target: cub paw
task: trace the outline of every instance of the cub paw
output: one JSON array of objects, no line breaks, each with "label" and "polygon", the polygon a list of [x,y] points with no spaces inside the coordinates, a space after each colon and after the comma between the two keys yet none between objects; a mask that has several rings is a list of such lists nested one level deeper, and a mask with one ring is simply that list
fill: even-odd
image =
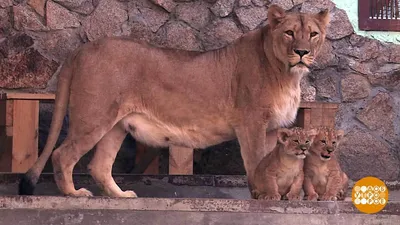
[{"label": "cub paw", "polygon": [[326,194],[325,194],[319,199],[322,201],[336,201],[337,199],[336,195]]},{"label": "cub paw", "polygon": [[267,194],[263,193],[265,194],[260,194],[258,197],[259,200],[279,200],[281,199],[281,195],[279,194]]},{"label": "cub paw", "polygon": [[298,193],[294,193],[290,192],[286,194],[286,198],[290,201],[299,201],[300,199],[300,194]]},{"label": "cub paw", "polygon": [[319,196],[318,195],[317,193],[311,193],[313,194],[309,194],[306,199],[309,201],[317,201]]}]

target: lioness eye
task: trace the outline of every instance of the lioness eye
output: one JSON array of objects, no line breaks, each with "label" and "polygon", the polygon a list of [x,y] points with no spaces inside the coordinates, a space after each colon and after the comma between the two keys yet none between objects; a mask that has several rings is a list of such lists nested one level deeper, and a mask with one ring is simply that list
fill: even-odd
[{"label": "lioness eye", "polygon": [[322,143],[325,144],[326,144],[326,141],[325,140],[321,140]]},{"label": "lioness eye", "polygon": [[284,32],[286,33],[286,34],[293,37],[294,36],[294,32],[290,30],[288,30]]},{"label": "lioness eye", "polygon": [[311,32],[310,37],[314,37],[318,35],[318,33],[316,32]]}]

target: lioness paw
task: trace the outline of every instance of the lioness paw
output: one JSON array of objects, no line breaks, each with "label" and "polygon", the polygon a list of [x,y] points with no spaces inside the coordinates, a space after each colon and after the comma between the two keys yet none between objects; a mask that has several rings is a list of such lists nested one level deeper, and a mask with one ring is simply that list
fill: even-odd
[{"label": "lioness paw", "polygon": [[75,192],[67,194],[68,196],[79,197],[91,197],[93,196],[92,192],[84,188],[80,188],[80,189],[75,191]]},{"label": "lioness paw", "polygon": [[281,199],[281,195],[279,194],[260,194],[258,197],[259,200],[279,200]]},{"label": "lioness paw", "polygon": [[127,190],[129,191],[124,191],[122,196],[120,197],[131,198],[136,198],[138,197],[136,193],[133,191],[131,191]]}]

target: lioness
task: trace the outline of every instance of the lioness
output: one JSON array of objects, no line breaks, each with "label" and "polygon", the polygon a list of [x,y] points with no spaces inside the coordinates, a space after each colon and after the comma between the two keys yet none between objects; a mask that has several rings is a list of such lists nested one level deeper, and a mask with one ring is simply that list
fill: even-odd
[{"label": "lioness", "polygon": [[276,140],[266,140],[265,132],[274,130],[280,126],[292,123],[295,119],[300,100],[300,78],[309,71],[309,67],[323,44],[329,19],[328,10],[315,14],[287,13],[281,8],[275,5],[269,8],[268,15],[269,24],[260,29],[249,32],[228,46],[208,52],[197,52],[159,48],[143,43],[120,37],[106,38],[83,45],[68,58],[60,71],[54,112],[48,139],[42,154],[34,165],[25,175],[20,183],[19,194],[31,194],[40,174],[54,147],[68,104],[70,116],[69,132],[64,142],[52,154],[55,180],[60,191],[65,195],[78,196],[92,196],[91,192],[83,188],[76,190],[72,178],[73,167],[81,157],[96,145],[95,154],[88,167],[92,177],[107,195],[117,197],[137,197],[133,191],[122,191],[112,178],[111,169],[116,155],[125,136],[129,133],[140,142],[154,147],[173,146],[192,148],[202,148],[237,138],[240,144],[242,156],[251,189],[255,167],[265,154],[266,145],[274,146]]},{"label": "lioness", "polygon": [[303,172],[303,162],[313,141],[314,137],[317,133],[316,129],[306,130],[299,127],[289,129],[283,128],[278,129],[277,134],[278,138],[278,142],[273,151],[263,158],[255,170],[254,183],[253,198],[271,200],[279,200],[282,198],[286,198],[289,200],[300,200],[300,194],[302,187],[304,175]]},{"label": "lioness", "polygon": [[338,146],[340,141],[344,134],[344,130],[336,130],[332,128],[324,127],[320,127],[312,145],[310,149],[310,155],[305,159],[304,168],[304,182],[303,186],[306,198],[313,201],[320,200],[326,201],[335,200],[344,200],[348,184],[348,176],[342,171],[340,166],[334,153]]}]

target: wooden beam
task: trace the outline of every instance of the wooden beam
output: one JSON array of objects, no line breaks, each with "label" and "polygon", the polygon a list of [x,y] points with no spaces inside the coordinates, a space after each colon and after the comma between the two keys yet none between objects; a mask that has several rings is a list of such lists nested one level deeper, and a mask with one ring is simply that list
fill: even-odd
[{"label": "wooden beam", "polygon": [[173,146],[169,148],[169,174],[172,175],[192,175],[193,173],[193,151],[195,151],[191,148]]}]

